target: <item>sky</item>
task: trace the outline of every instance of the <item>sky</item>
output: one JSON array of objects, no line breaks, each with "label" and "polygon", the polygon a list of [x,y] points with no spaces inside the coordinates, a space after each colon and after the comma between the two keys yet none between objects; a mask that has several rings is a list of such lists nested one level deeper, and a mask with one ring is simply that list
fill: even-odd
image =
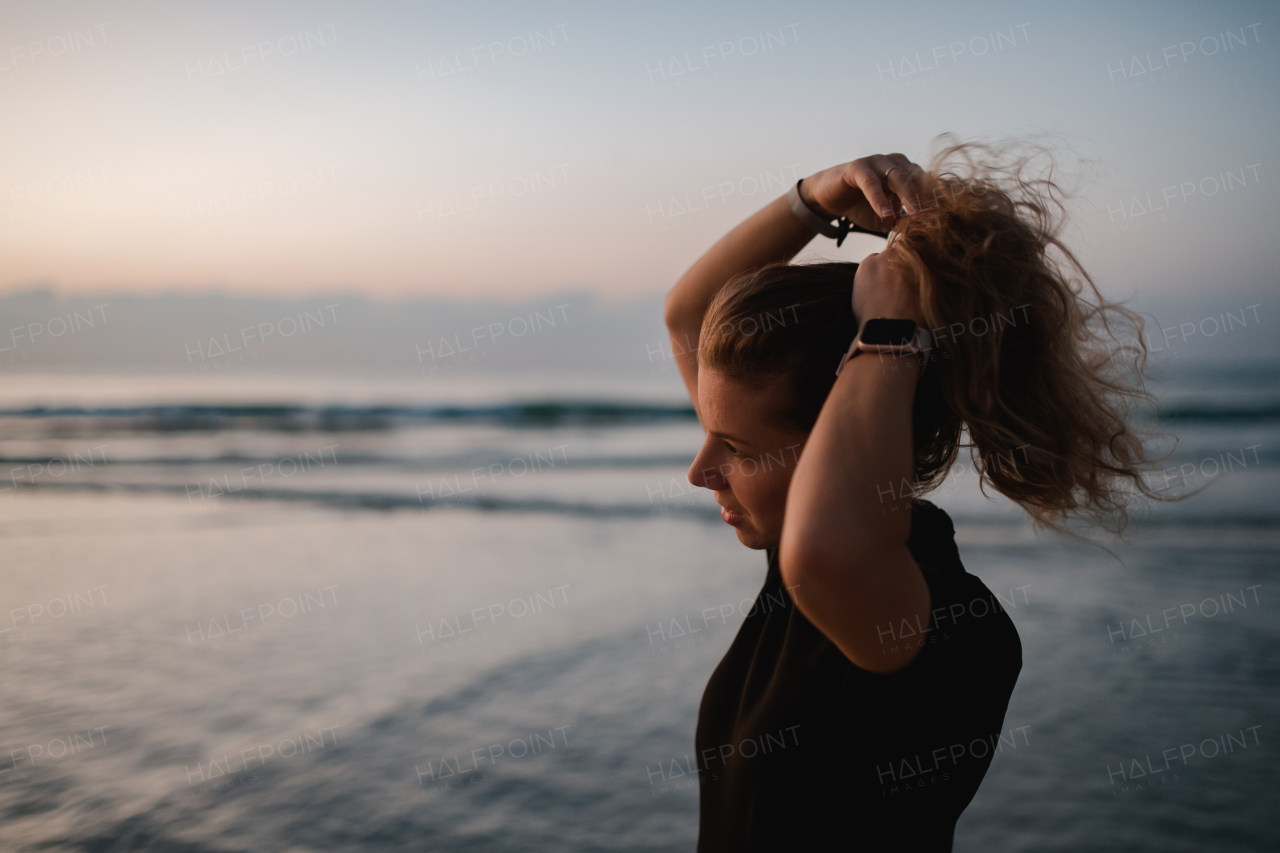
[{"label": "sky", "polygon": [[[0,293],[47,286],[65,294],[211,292],[295,297],[343,291],[380,299],[431,297],[528,299],[571,290],[607,300],[642,299],[663,291],[726,230],[809,173],[868,154],[898,151],[924,163],[939,133],[986,139],[1051,138],[1079,189],[1068,239],[1110,295],[1179,298],[1208,294],[1231,305],[1273,292],[1280,242],[1276,240],[1280,6],[1274,3],[712,3],[140,2],[6,3],[0,13],[0,100],[6,120],[0,164]],[[820,237],[810,254],[856,260],[877,246],[871,238],[854,238],[839,251]]]}]

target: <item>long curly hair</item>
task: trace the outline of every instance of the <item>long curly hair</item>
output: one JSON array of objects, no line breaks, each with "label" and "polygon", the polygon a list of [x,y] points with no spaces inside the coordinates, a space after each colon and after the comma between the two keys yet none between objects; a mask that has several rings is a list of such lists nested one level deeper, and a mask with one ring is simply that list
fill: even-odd
[{"label": "long curly hair", "polygon": [[[891,259],[906,284],[915,289],[934,340],[928,367],[918,385],[912,414],[917,495],[941,485],[962,447],[970,450],[980,481],[1024,507],[1036,525],[1069,532],[1075,520],[1087,520],[1118,534],[1126,526],[1132,502],[1138,498],[1171,499],[1149,487],[1145,475],[1160,462],[1131,423],[1135,410],[1152,399],[1142,384],[1146,355],[1140,315],[1106,299],[1061,237],[1066,217],[1065,192],[1054,179],[1053,153],[1038,145],[957,142],[946,136],[923,179],[922,211],[899,218],[890,233]],[[752,383],[786,375],[792,390],[792,405],[779,414],[785,426],[810,430],[835,380],[834,368],[859,327],[850,307],[855,263],[775,264],[744,274],[722,288],[706,311],[697,352],[700,365]]]}]

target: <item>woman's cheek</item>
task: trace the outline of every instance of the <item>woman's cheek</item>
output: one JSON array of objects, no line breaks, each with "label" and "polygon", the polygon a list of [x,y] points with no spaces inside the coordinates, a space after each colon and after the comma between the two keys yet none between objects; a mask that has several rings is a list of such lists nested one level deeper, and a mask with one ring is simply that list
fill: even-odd
[{"label": "woman's cheek", "polygon": [[768,504],[771,514],[781,515],[785,505],[790,477],[757,477],[758,501]]}]

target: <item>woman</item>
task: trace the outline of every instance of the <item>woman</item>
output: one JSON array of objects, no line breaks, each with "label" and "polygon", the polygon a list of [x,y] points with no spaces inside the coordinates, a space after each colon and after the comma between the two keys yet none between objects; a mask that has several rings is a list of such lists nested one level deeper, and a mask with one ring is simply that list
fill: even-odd
[{"label": "woman", "polygon": [[[668,295],[665,316],[689,391],[707,436],[688,474],[692,483],[712,490],[743,545],[767,551],[768,576],[755,606],[705,689],[697,729],[701,801],[699,850],[950,850],[957,819],[974,795],[994,754],[1015,736],[1003,718],[1021,666],[1020,638],[996,597],[961,565],[949,517],[918,496],[943,480],[966,436],[983,482],[1021,504],[1039,526],[1062,528],[1076,516],[1122,528],[1127,496],[1146,493],[1144,444],[1124,424],[1130,405],[1145,397],[1119,357],[1136,351],[1119,343],[1117,326],[1141,321],[1129,311],[1106,303],[1057,237],[1062,211],[1054,184],[1029,174],[1028,159],[1001,162],[999,150],[956,144],[939,154],[929,173],[900,154],[870,156],[819,172],[742,223],[696,262]],[[790,259],[840,215],[840,238],[851,228],[889,235],[888,247],[856,264],[788,265]]]}]

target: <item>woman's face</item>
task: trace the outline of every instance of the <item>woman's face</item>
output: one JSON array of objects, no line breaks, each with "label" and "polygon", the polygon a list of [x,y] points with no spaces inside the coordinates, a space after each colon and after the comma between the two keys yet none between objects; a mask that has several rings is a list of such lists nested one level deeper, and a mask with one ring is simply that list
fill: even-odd
[{"label": "woman's face", "polygon": [[746,385],[717,371],[701,368],[698,377],[699,412],[707,436],[687,475],[691,484],[713,490],[724,521],[735,528],[740,541],[750,549],[776,548],[780,540],[787,490],[809,432],[788,430],[772,425],[791,400],[785,377],[778,377],[762,388]]}]

